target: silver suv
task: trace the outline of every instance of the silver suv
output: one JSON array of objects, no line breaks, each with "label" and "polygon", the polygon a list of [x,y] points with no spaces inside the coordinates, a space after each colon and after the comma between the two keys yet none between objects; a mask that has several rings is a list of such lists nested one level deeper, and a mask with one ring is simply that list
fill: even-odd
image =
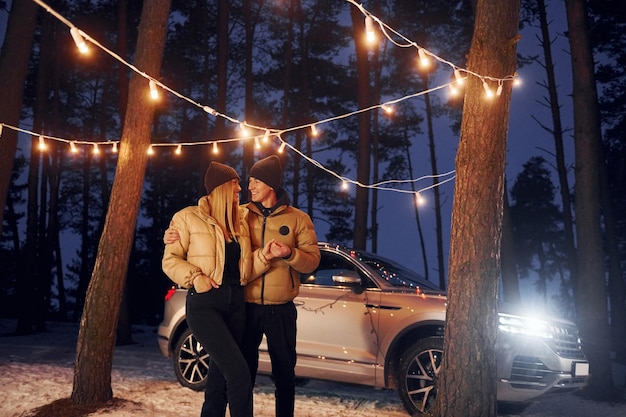
[{"label": "silver suv", "polygon": [[[298,377],[330,380],[396,390],[409,414],[425,412],[434,403],[436,378],[441,366],[446,305],[446,295],[414,272],[378,255],[320,243],[321,261],[315,273],[302,275],[300,292],[295,301],[298,310],[297,357],[296,373]],[[563,319],[533,318],[500,310],[499,317],[497,372],[499,401],[521,403],[548,392],[563,392],[581,388],[587,384],[589,369],[576,325]],[[158,329],[158,344],[162,354],[172,359],[176,376],[182,385],[195,390],[203,389],[208,368],[208,356],[185,323],[185,290],[173,288],[167,293],[163,320]],[[271,374],[271,365],[265,343],[260,348],[259,373]]]}]

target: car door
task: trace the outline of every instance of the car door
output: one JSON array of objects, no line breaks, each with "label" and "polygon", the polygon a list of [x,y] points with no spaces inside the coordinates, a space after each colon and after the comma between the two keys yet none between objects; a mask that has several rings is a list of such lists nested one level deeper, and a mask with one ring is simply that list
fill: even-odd
[{"label": "car door", "polygon": [[[378,331],[378,312],[368,306],[379,304],[380,292],[364,272],[360,270],[353,260],[339,253],[322,250],[320,265],[312,274],[302,274],[300,292],[295,301],[298,313],[297,348],[298,357],[297,368],[298,376],[326,379],[374,386],[375,373],[383,369],[377,365],[378,352],[376,338]],[[360,278],[361,284],[345,282]],[[337,282],[338,278],[344,282]]]}]

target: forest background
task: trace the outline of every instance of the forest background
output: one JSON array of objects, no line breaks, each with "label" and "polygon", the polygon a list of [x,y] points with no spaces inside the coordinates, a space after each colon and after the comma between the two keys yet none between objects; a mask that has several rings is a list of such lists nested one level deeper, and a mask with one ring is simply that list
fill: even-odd
[{"label": "forest background", "polygon": [[[341,178],[355,180],[358,145],[356,117],[334,118],[358,110],[349,2],[335,1],[290,2],[290,6],[271,2],[231,2],[226,61],[217,58],[216,3],[197,1],[173,1],[160,82],[192,99],[192,103],[161,91],[152,136],[154,155],[150,157],[121,316],[128,322],[155,324],[161,319],[164,292],[171,284],[161,272],[162,234],[172,214],[203,195],[202,178],[211,157],[235,165],[244,179],[251,162],[276,151],[285,140],[286,187],[294,204],[312,215],[320,240],[355,245],[355,186],[342,190]],[[50,15],[41,13],[30,65],[21,126],[35,135],[22,134],[3,220],[0,254],[0,313],[4,316],[27,315],[35,328],[46,320],[79,320],[105,215],[116,159],[112,144],[120,137],[125,89],[117,76],[127,69],[95,47],[87,58],[78,55],[68,30]],[[451,65],[435,59],[435,69],[419,70],[415,48],[398,48],[384,41],[370,53],[371,73],[372,167],[368,183],[428,177],[419,182],[393,183],[394,190],[369,189],[367,248],[401,261],[445,288],[449,224],[453,185],[446,174],[453,170],[462,101],[449,96],[447,84],[454,80]],[[572,197],[573,159],[571,152],[571,72],[567,50],[562,2],[527,1],[524,6],[519,57],[522,86],[514,90],[507,158],[512,233],[503,237],[513,243],[515,272],[505,278],[521,279],[521,288],[533,288],[519,297],[573,318],[575,313],[567,245],[568,215],[576,217],[566,200]],[[625,252],[623,96],[624,20],[608,1],[592,1],[590,19],[596,56],[606,174],[615,220],[612,228],[621,249],[616,259],[623,271]],[[468,2],[423,2],[417,11],[413,1],[380,2],[371,10],[389,25],[430,52],[462,68],[471,37],[473,19]],[[123,21],[115,2],[53,2],[49,4],[91,36],[125,57],[132,48],[140,7],[130,1]],[[256,151],[254,139],[243,139],[237,123],[204,113],[194,102],[223,108],[225,113],[254,126],[301,126],[263,143],[264,131],[258,131],[261,148]],[[226,62],[225,96],[217,93],[218,62]],[[613,319],[614,340],[623,348],[624,320]],[[611,291],[611,305],[624,305],[623,291]],[[40,134],[48,136],[46,153],[38,149]],[[386,115],[381,104],[395,102],[393,115]],[[426,206],[414,205],[416,191],[426,198]],[[542,26],[542,6],[550,6]],[[183,144],[181,156],[174,154],[178,144]],[[210,154],[216,142],[221,154]],[[19,287],[27,287],[28,303]],[[126,38],[117,35],[122,24]],[[322,134],[313,137],[312,125]],[[72,142],[79,153],[70,153]],[[1,22],[6,22],[6,3]],[[98,143],[100,155],[92,153]]]}]

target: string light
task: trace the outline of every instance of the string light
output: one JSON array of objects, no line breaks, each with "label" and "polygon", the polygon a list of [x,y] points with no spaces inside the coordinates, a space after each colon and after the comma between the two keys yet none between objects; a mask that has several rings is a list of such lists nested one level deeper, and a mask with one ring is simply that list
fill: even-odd
[{"label": "string light", "polygon": [[348,182],[344,180],[343,179],[341,187],[344,191],[348,190]]},{"label": "string light", "polygon": [[112,152],[114,153],[118,153],[118,146],[117,142],[113,142],[112,148]]},{"label": "string light", "polygon": [[149,155],[153,155],[154,154],[154,150],[152,145],[150,145],[147,150],[147,154]]},{"label": "string light", "polygon": [[0,138],[2,135],[4,125],[2,124],[0,124]]},{"label": "string light", "polygon": [[99,155],[100,153],[99,147],[97,143],[94,143],[93,146],[93,154],[95,155]]},{"label": "string light", "polygon": [[311,130],[311,134],[313,137],[317,137],[319,134],[319,132],[316,126],[314,124],[310,126]]},{"label": "string light", "polygon": [[417,206],[421,206],[425,204],[425,200],[422,196],[420,192],[416,192],[415,195],[415,202]]},{"label": "string light", "polygon": [[374,25],[372,17],[370,15],[366,15],[365,18],[365,22],[366,40],[368,44],[372,44],[376,42],[376,35],[374,31]]},{"label": "string light", "polygon": [[496,92],[496,96],[499,97],[500,97],[503,89],[503,85],[502,82],[499,82],[498,85]]},{"label": "string light", "polygon": [[464,84],[465,79],[464,78],[461,74],[460,70],[457,68],[455,68],[454,71],[454,75],[456,83],[460,86]]},{"label": "string light", "polygon": [[81,53],[85,54],[89,52],[89,49],[83,37],[78,28],[74,26],[70,28],[70,33],[77,47]]},{"label": "string light", "polygon": [[394,107],[387,104],[383,104],[382,103],[381,108],[387,115],[390,115],[394,113]]},{"label": "string light", "polygon": [[486,81],[483,80],[483,89],[484,87],[486,97],[490,99],[493,97],[493,93],[489,87]]},{"label": "string light", "polygon": [[42,151],[46,150],[47,147],[44,140],[44,137],[40,135],[38,141],[39,144],[38,145],[40,151]]},{"label": "string light", "polygon": [[213,142],[212,150],[213,154],[218,154],[219,152],[218,145],[217,147],[217,142]]},{"label": "string light", "polygon": [[152,99],[155,100],[159,98],[159,93],[157,89],[156,84],[154,80],[150,80],[149,82],[150,94]]},{"label": "string light", "polygon": [[267,130],[266,128],[265,133],[263,137],[263,143],[268,143],[269,141],[269,137],[270,133],[268,129]]},{"label": "string light", "polygon": [[175,153],[176,155],[180,155],[182,152],[182,146],[183,145],[179,144],[178,145],[176,148]]},{"label": "string light", "polygon": [[250,134],[250,133],[246,126],[246,122],[244,121],[239,124],[239,128],[242,136],[244,137],[248,137]]},{"label": "string light", "polygon": [[261,145],[258,137],[255,137],[254,139],[255,145],[255,149],[261,149]]},{"label": "string light", "polygon": [[284,142],[282,142],[279,147],[277,152],[280,154],[282,154],[283,153],[286,146],[286,143]]},{"label": "string light", "polygon": [[425,50],[423,48],[419,47],[418,46],[418,51],[419,63],[422,68],[429,68],[431,65],[431,61],[426,54]]},{"label": "string light", "polygon": [[74,142],[72,142],[74,141],[70,142],[70,149],[71,153],[75,154],[79,151],[78,150]]}]

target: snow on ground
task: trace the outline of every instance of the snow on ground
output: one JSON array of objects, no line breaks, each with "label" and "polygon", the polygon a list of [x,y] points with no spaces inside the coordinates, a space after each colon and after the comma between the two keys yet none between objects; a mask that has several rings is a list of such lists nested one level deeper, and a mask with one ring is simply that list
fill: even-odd
[{"label": "snow on ground", "polygon": [[[0,320],[0,417],[25,417],[32,410],[56,400],[69,397],[72,389],[74,356],[77,333],[77,324],[49,323],[47,332],[29,336],[10,336],[15,327],[15,320]],[[89,416],[144,417],[198,416],[204,395],[182,387],[176,381],[171,363],[159,353],[156,344],[156,328],[144,326],[133,326],[134,345],[117,347],[114,356],[112,383],[114,397],[126,400],[114,410],[101,410]],[[408,417],[395,392],[388,390],[379,390],[368,387],[313,380],[296,390],[296,417]],[[499,415],[531,417],[626,417],[626,403],[614,404],[598,403],[583,399],[573,394],[548,396],[532,402],[525,410]],[[255,387],[254,398],[255,416],[260,417],[274,416],[273,385],[268,377],[260,376]]]}]

